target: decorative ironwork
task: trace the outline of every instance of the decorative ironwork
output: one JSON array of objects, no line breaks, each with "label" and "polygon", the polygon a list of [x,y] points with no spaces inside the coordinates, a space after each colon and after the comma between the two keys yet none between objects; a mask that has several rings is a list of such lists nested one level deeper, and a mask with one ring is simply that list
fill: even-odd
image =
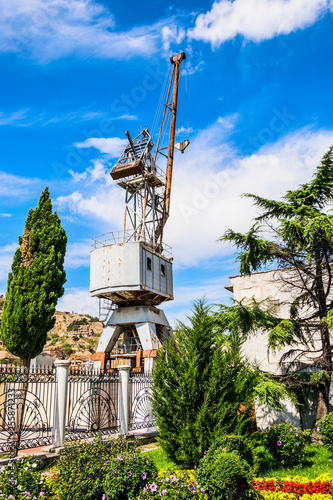
[{"label": "decorative ironwork", "polygon": [[152,390],[150,387],[146,387],[140,390],[136,396],[132,404],[132,412],[130,416],[130,427],[132,430],[153,427],[154,425],[154,420],[152,412]]},{"label": "decorative ironwork", "polygon": [[152,411],[152,379],[150,375],[143,372],[140,373],[134,372],[130,378],[130,415],[129,428],[133,430],[154,427],[155,422]]},{"label": "decorative ironwork", "polygon": [[[49,424],[45,407],[41,400],[37,396],[28,390],[26,394],[23,422],[19,449],[36,447],[45,445],[51,443],[52,437],[52,430]],[[21,391],[12,386],[0,395],[0,452],[8,452],[12,451],[13,445],[13,437],[15,429],[16,417],[18,409],[23,406],[19,399],[22,397]]]},{"label": "decorative ironwork", "polygon": [[69,378],[70,385],[69,396],[69,406],[70,410],[66,438],[73,440],[93,436],[99,431],[103,434],[110,434],[118,432],[118,387],[119,381],[118,376],[115,372],[109,371],[102,371],[84,370],[72,372]]}]

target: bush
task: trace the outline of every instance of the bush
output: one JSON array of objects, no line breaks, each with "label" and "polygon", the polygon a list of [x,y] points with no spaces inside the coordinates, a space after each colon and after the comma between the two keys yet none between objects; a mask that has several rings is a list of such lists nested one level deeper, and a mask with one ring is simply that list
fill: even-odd
[{"label": "bush", "polygon": [[82,319],[72,321],[67,327],[67,332],[74,331],[78,331],[80,325],[88,325],[88,321],[86,318],[82,318]]},{"label": "bush", "polygon": [[119,439],[118,440],[102,441],[99,435],[93,443],[66,446],[60,453],[60,458],[58,466],[59,470],[58,496],[60,500],[90,500],[101,499],[104,492],[103,477],[107,466],[106,462],[111,459],[122,453],[127,453],[131,450],[135,450],[135,445],[127,441]]},{"label": "bush", "polygon": [[333,453],[333,412],[332,412],[330,413],[329,413],[324,417],[318,421],[317,427],[317,431],[319,434],[320,439],[321,439],[324,446],[332,453]]},{"label": "bush", "polygon": [[203,488],[198,483],[195,476],[195,472],[192,470],[175,470],[159,474],[155,479],[144,487],[144,489],[138,497],[138,500],[159,499],[162,497],[164,500],[183,499],[187,499],[191,498],[198,499],[206,499],[208,498]]},{"label": "bush", "polygon": [[278,460],[280,464],[289,466],[296,465],[302,462],[304,456],[306,440],[306,434],[300,428],[294,427],[286,423],[280,423],[282,424],[275,425],[268,429],[264,434],[264,442],[274,458]]},{"label": "bush", "polygon": [[97,317],[93,317],[89,316],[89,321],[90,323],[95,322],[100,322],[99,318]]},{"label": "bush", "polygon": [[215,500],[228,499],[231,491],[237,496],[242,495],[249,489],[253,476],[250,465],[235,452],[227,452],[222,450],[211,454],[207,454],[200,462],[198,470],[198,480],[201,486],[207,493],[210,500]]},{"label": "bush", "polygon": [[149,481],[151,482],[156,475],[157,471],[152,461],[143,455],[132,453],[122,454],[109,460],[106,464],[105,476],[103,480],[103,490],[107,500],[126,500],[130,498],[134,499]]},{"label": "bush", "polygon": [[45,499],[50,497],[52,492],[48,487],[45,481],[45,477],[41,474],[42,466],[42,462],[31,456],[29,456],[16,460],[1,468],[0,481],[0,496],[6,498],[11,495],[17,500],[29,497],[40,497],[44,496]]},{"label": "bush", "polygon": [[250,465],[252,474],[257,475],[259,468],[259,458],[255,450],[255,448],[249,439],[244,436],[228,435],[223,435],[220,437],[218,437],[210,448],[208,452],[208,456],[221,451],[231,452],[235,452]]}]

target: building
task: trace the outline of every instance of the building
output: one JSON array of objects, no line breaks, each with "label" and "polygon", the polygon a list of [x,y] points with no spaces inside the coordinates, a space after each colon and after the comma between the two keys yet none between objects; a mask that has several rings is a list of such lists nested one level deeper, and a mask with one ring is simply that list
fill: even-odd
[{"label": "building", "polygon": [[[288,318],[290,304],[296,296],[295,288],[287,284],[296,280],[295,273],[292,269],[283,269],[259,272],[244,276],[238,275],[230,277],[231,284],[224,287],[233,294],[234,300],[239,301],[243,300],[250,302],[253,297],[257,302],[265,300],[266,308],[272,308],[272,312],[279,318]],[[255,334],[250,336],[243,345],[243,352],[252,363],[258,364],[261,370],[281,374],[287,370],[289,363],[279,364],[282,355],[291,348],[287,347],[275,353],[268,350],[268,332],[259,331]],[[297,408],[289,401],[285,400],[282,405],[283,410],[278,412],[269,407],[255,405],[258,429],[264,429],[271,425],[285,421],[293,425],[311,429],[316,414],[312,410],[300,414]],[[305,370],[311,362],[310,356],[304,356],[298,360],[296,368]]]}]

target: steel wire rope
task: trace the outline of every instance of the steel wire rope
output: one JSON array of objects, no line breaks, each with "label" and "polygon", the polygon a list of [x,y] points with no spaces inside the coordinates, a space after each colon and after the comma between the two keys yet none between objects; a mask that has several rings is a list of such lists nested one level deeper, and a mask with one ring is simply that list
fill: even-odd
[{"label": "steel wire rope", "polygon": [[155,114],[152,126],[152,132],[151,137],[154,139],[157,127],[160,122],[162,111],[164,107],[164,102],[166,97],[167,91],[167,86],[169,79],[171,69],[169,68],[166,73],[163,84]]},{"label": "steel wire rope", "polygon": [[189,120],[188,103],[188,94],[187,77],[187,70],[186,59],[185,62],[184,74],[185,78],[185,86],[186,102],[186,106],[187,124],[188,140],[190,140],[189,137],[189,129],[190,131],[189,124]]}]

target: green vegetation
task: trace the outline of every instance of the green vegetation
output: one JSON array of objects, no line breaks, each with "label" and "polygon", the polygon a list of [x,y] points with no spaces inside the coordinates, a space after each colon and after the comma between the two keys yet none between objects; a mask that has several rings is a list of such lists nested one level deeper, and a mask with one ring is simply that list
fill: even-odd
[{"label": "green vegetation", "polygon": [[82,318],[82,319],[75,320],[70,323],[67,327],[67,332],[78,331],[79,327],[83,325],[88,325],[88,321],[86,318]]},{"label": "green vegetation", "polygon": [[215,317],[210,312],[210,308],[202,301],[198,301],[195,305],[190,327],[180,323],[173,338],[159,350],[154,371],[153,407],[159,432],[158,440],[169,458],[179,464],[186,464],[191,467],[197,463],[220,433],[234,433],[241,434],[251,432],[251,422],[254,392],[254,388],[257,383],[257,372],[251,370],[247,362],[240,356],[240,346],[236,337],[226,339],[221,331],[216,331]]},{"label": "green vegetation", "polygon": [[[300,395],[311,387],[318,391],[318,399],[316,421],[328,413],[332,368],[332,337],[329,330],[333,325],[333,305],[331,294],[333,250],[333,215],[327,208],[333,199],[333,146],[324,156],[311,181],[294,190],[289,190],[281,200],[277,201],[250,194],[244,195],[252,199],[259,212],[252,226],[245,235],[228,229],[220,239],[233,243],[238,249],[239,272],[244,276],[273,264],[284,271],[280,278],[284,289],[289,291],[295,298],[289,307],[289,317],[284,319],[276,318],[271,310],[265,311],[267,305],[253,302],[252,307],[247,307],[243,304],[237,304],[234,313],[238,311],[244,321],[243,335],[248,334],[259,328],[269,331],[269,348],[274,351],[289,347],[280,360],[289,362],[305,356],[316,370],[319,363],[323,369],[319,372],[293,376],[289,374],[284,378],[285,382]],[[319,440],[315,423],[312,435],[314,439]],[[314,352],[312,340],[316,333],[316,351]],[[262,234],[271,234],[266,240]]]},{"label": "green vegetation", "polygon": [[36,210],[30,209],[26,221],[23,237],[19,238],[19,247],[15,253],[11,270],[8,277],[6,297],[4,302],[1,326],[1,339],[6,348],[13,354],[23,359],[24,365],[29,366],[30,359],[42,351],[46,341],[47,334],[53,327],[55,323],[54,313],[57,300],[64,293],[65,273],[63,267],[67,239],[57,214],[52,212],[52,206],[47,187],[41,195]]}]

